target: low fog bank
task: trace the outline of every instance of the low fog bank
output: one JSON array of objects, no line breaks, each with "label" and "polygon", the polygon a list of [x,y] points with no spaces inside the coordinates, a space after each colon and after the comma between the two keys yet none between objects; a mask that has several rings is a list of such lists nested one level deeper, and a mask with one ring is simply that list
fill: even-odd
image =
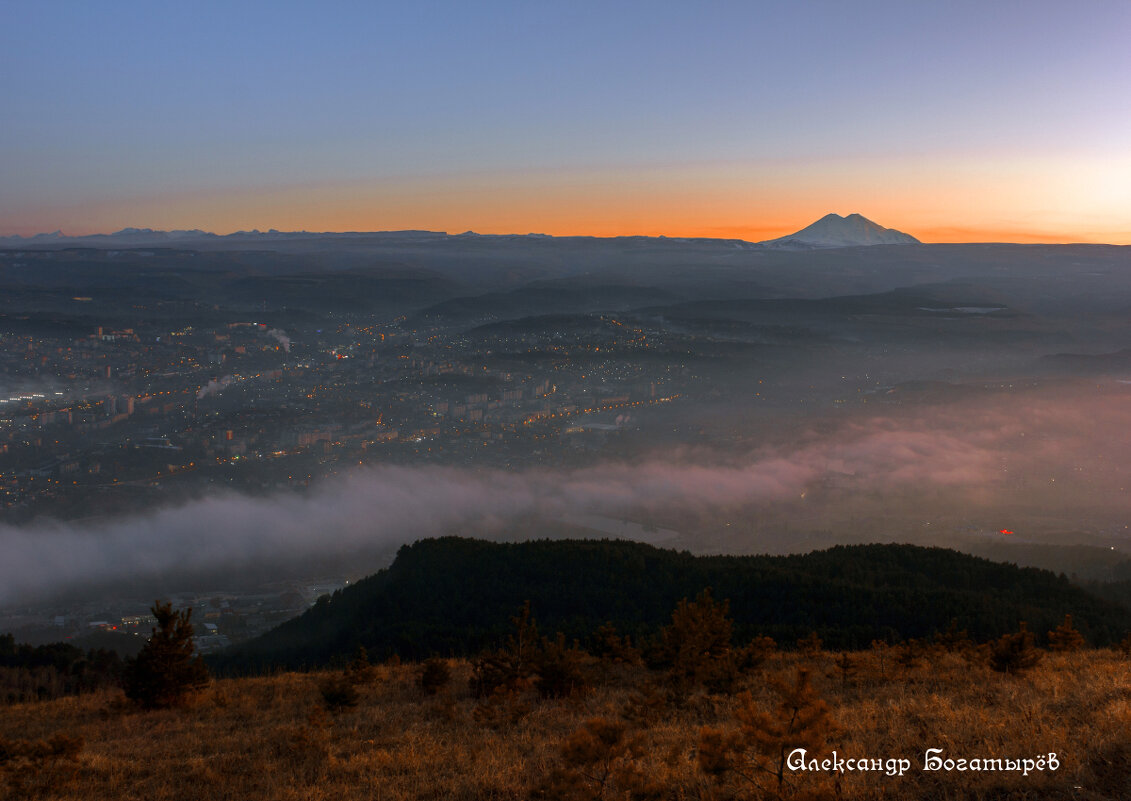
[{"label": "low fog bank", "polygon": [[134,516],[88,524],[42,521],[22,527],[0,527],[0,603],[11,604],[58,595],[78,586],[107,585],[150,578],[219,575],[275,569],[291,572],[318,563],[348,564],[360,554],[390,553],[397,545],[428,536],[457,532],[510,538],[547,536],[532,520],[565,526],[585,515],[634,520],[680,532],[678,541],[662,543],[701,552],[803,551],[834,541],[893,539],[948,546],[1008,529],[1016,539],[1071,544],[1085,540],[1123,545],[1131,512],[1124,454],[1131,423],[1131,387],[1082,385],[1059,391],[985,397],[941,405],[870,410],[815,423],[778,441],[735,454],[703,449],[670,449],[628,461],[609,461],[582,468],[513,470],[390,466],[360,469],[324,482],[305,494],[282,493],[265,497],[218,494]]}]

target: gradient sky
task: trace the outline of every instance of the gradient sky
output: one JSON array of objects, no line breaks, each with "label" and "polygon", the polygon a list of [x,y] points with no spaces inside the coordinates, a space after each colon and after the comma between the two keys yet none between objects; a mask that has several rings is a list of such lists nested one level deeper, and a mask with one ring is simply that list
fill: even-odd
[{"label": "gradient sky", "polygon": [[105,232],[123,227],[314,230],[426,229],[502,233],[701,235],[763,239],[797,230],[828,212],[857,213],[930,241],[1131,241],[1131,2],[1118,1],[777,2],[492,2],[112,2],[5,2],[0,21],[0,234]]}]

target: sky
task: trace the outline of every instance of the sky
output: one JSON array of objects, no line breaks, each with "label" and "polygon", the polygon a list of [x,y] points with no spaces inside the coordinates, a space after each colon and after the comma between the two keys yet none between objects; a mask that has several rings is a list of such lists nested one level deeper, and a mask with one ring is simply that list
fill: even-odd
[{"label": "sky", "polygon": [[860,214],[928,241],[1103,242],[1131,245],[1131,6],[1128,2],[1024,0],[721,2],[538,2],[286,2],[37,2],[6,2],[0,17],[0,236],[60,230],[75,235],[142,227],[229,232],[254,228],[321,231],[424,229],[458,232],[739,237],[756,241],[793,232],[829,212]]}]

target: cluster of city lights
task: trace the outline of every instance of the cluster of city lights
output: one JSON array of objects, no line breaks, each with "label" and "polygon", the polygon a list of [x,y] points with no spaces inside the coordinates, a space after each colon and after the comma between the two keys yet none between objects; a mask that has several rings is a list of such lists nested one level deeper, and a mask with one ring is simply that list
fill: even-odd
[{"label": "cluster of city lights", "polygon": [[[0,404],[5,404],[11,402],[17,402],[28,401],[46,398],[48,396],[38,393],[34,393],[32,394],[28,394],[8,397],[7,399],[0,399]],[[62,396],[64,392],[55,392],[54,396]]]}]

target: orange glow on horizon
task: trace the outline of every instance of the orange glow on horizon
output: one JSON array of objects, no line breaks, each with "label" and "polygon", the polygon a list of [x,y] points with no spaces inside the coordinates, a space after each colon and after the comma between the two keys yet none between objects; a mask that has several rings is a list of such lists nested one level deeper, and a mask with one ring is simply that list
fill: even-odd
[{"label": "orange glow on horizon", "polygon": [[[167,230],[197,228],[222,235],[251,230],[308,231],[313,233],[368,232],[407,230],[430,230],[456,234],[470,231],[485,235],[509,235],[544,234],[556,237],[583,237],[606,238],[643,236],[682,239],[708,239],[739,240],[755,243],[789,235],[819,219],[819,216],[788,225],[741,225],[694,227],[674,222],[666,225],[658,222],[623,227],[609,224],[579,225],[564,221],[559,225],[537,224],[492,225],[395,222],[384,223],[351,217],[336,220],[250,223],[242,225],[223,225],[214,227],[178,224],[160,225],[135,225],[117,224],[101,227],[63,228],[65,235],[77,237],[109,233],[127,227],[148,227]],[[1001,243],[1020,244],[1101,244],[1121,246],[1131,245],[1131,235],[1114,235],[1068,232],[1047,233],[1031,230],[966,226],[937,226],[920,228],[890,224],[885,226],[911,234],[925,244]],[[44,232],[43,227],[16,226],[0,233],[0,237],[14,235],[28,237]]]},{"label": "orange glow on horizon", "polygon": [[1131,244],[1131,215],[1124,213],[1127,190],[1112,174],[1131,180],[1131,159],[1120,162],[1085,160],[1049,165],[1031,158],[1012,162],[877,160],[819,163],[707,164],[599,169],[402,176],[317,184],[221,188],[117,197],[76,197],[63,205],[20,208],[18,215],[0,221],[0,233],[28,235],[60,228],[69,235],[105,233],[123,228],[200,229],[220,234],[252,229],[290,231],[383,231],[411,229],[490,234],[542,233],[557,236],[653,236],[740,239],[753,242],[789,235],[829,213],[859,213],[882,226],[905,232],[926,243],[997,242]]},{"label": "orange glow on horizon", "polygon": [[[175,203],[139,222],[136,214],[123,210],[117,221],[105,225],[90,219],[85,225],[61,228],[66,235],[77,236],[108,233],[128,227],[168,230],[197,228],[222,235],[256,229],[261,231],[364,232],[407,230],[431,230],[457,234],[469,231],[487,235],[545,234],[557,237],[586,236],[601,238],[638,236],[680,238],[732,239],[757,242],[785,236],[804,228],[831,211],[841,214],[858,213],[853,205],[817,211],[806,209],[790,214],[775,214],[771,220],[748,223],[721,224],[712,219],[696,219],[702,215],[650,214],[639,206],[623,212],[611,208],[549,209],[526,209],[526,213],[502,205],[498,210],[447,208],[392,209],[333,208],[333,204],[321,204],[317,212],[308,208],[283,208],[244,210],[222,203],[213,205],[206,216],[186,208],[182,214]],[[1070,244],[1075,243],[1131,245],[1131,231],[1073,229],[1059,226],[1054,230],[1028,229],[1017,226],[922,224],[864,210],[858,212],[878,224],[910,234],[925,244],[962,243]],[[0,230],[0,236],[11,235],[29,236],[58,228],[23,224]]]}]

